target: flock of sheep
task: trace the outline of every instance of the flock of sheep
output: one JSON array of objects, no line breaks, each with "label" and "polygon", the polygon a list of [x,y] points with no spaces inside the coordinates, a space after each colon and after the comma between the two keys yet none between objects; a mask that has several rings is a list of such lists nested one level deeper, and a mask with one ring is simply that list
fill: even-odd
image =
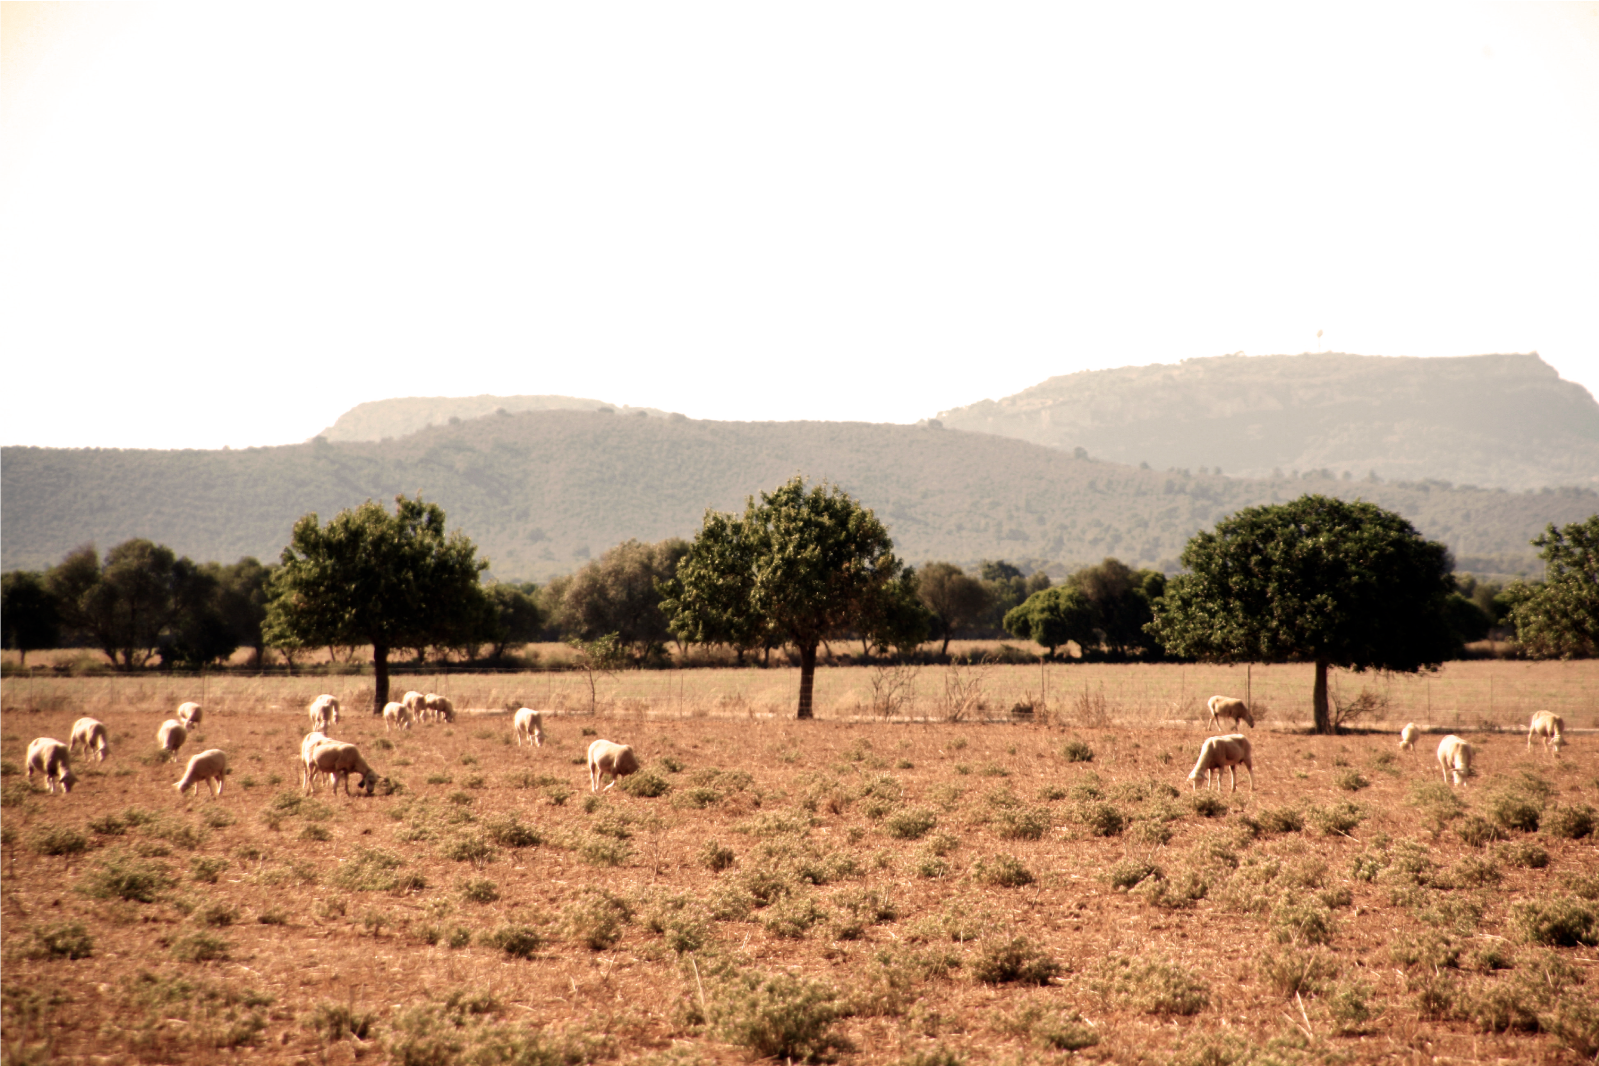
[{"label": "flock of sheep", "polygon": [[[355,745],[333,739],[328,733],[339,720],[339,700],[325,693],[313,700],[308,709],[311,726],[301,745],[301,789],[313,792],[318,777],[326,776],[335,792],[342,786],[348,797],[350,775],[359,775],[366,795],[372,795],[379,779]],[[41,771],[49,792],[70,792],[76,780],[71,769],[71,757],[80,744],[102,763],[109,753],[108,728],[96,718],[84,717],[75,722],[68,745],[47,736],[32,740],[27,751],[27,778]],[[1202,774],[1208,790],[1213,775],[1219,790],[1223,771],[1231,773],[1231,790],[1236,792],[1236,769],[1241,765],[1249,772],[1250,788],[1253,793],[1252,742],[1242,733],[1210,736],[1201,745],[1198,760],[1187,778],[1196,790]],[[387,703],[382,713],[386,729],[410,729],[414,722],[454,721],[454,706],[447,697],[410,691],[400,701]],[[613,787],[619,778],[640,769],[633,748],[598,738],[588,747],[587,760],[592,792]],[[181,794],[205,780],[214,798],[221,795],[227,769],[227,756],[221,749],[209,749],[190,758],[182,778],[172,786]],[[1472,772],[1473,747],[1453,733],[1441,739],[1436,756],[1446,784],[1463,785]],[[192,728],[202,720],[202,707],[187,701],[157,729],[157,745],[174,761]],[[1549,711],[1533,714],[1527,740],[1529,750],[1534,736],[1542,739],[1546,749],[1557,754],[1563,744],[1563,719]],[[1252,713],[1243,700],[1217,695],[1208,700],[1209,721],[1219,728],[1223,719],[1255,725]],[[543,713],[523,706],[512,717],[517,745],[543,746]],[[1409,722],[1400,733],[1400,749],[1413,751],[1421,730]]]},{"label": "flock of sheep", "polygon": [[[1234,733],[1209,737],[1202,743],[1198,760],[1188,776],[1192,788],[1196,788],[1202,774],[1208,790],[1213,773],[1219,790],[1223,770],[1230,771],[1232,790],[1236,792],[1236,769],[1240,764],[1249,771],[1251,792],[1253,788],[1252,744],[1245,735]],[[1436,755],[1445,784],[1463,785],[1471,774],[1474,750],[1470,743],[1451,733],[1440,740]],[[1563,719],[1549,711],[1538,711],[1532,716],[1527,743],[1529,750],[1534,737],[1541,737],[1547,751],[1557,754],[1563,745]],[[1235,729],[1241,720],[1254,727],[1254,717],[1244,702],[1235,698],[1216,695],[1208,700],[1209,722],[1219,727],[1223,718],[1232,719]],[[1413,722],[1405,724],[1400,734],[1399,748],[1413,751],[1422,730]]]},{"label": "flock of sheep", "polygon": [[[332,790],[350,796],[349,777],[359,774],[361,790],[372,796],[379,779],[355,745],[333,739],[329,733],[339,720],[340,705],[337,698],[326,693],[313,700],[308,708],[311,730],[301,741],[301,787],[311,793],[319,776],[329,778]],[[27,750],[27,776],[30,781],[36,771],[43,773],[47,789],[53,795],[58,784],[68,794],[76,782],[70,760],[80,744],[101,763],[109,756],[109,736],[105,723],[86,716],[75,722],[68,745],[48,736],[34,739]],[[397,728],[408,729],[416,722],[455,721],[453,702],[443,696],[410,691],[400,701],[387,703],[382,713],[386,731]],[[619,777],[638,771],[640,765],[631,747],[597,739],[589,746],[587,759],[592,791],[602,791],[600,781],[609,775],[605,790],[614,786]],[[172,786],[182,795],[205,780],[214,799],[221,795],[227,771],[227,756],[221,749],[209,749],[190,758],[182,778]],[[155,735],[159,748],[174,761],[190,730],[201,722],[204,711],[198,703],[186,702],[179,706],[176,717],[162,722]],[[544,745],[543,713],[523,706],[512,716],[517,745]]]}]

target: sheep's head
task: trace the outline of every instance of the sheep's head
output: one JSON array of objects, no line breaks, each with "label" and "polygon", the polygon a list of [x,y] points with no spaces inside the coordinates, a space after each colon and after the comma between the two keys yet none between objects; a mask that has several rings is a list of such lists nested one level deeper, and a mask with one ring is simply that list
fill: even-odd
[{"label": "sheep's head", "polygon": [[374,794],[378,779],[375,773],[369,771],[362,774],[362,782],[361,787],[369,797]]},{"label": "sheep's head", "polygon": [[62,773],[60,779],[64,792],[70,793],[77,780],[70,768],[65,768]]}]

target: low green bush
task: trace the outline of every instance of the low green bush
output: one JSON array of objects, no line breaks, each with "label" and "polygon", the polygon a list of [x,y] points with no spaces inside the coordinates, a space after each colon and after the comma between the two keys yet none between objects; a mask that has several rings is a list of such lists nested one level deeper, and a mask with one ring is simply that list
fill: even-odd
[{"label": "low green bush", "polygon": [[665,795],[671,791],[673,786],[668,780],[652,768],[646,768],[623,778],[619,787],[629,795],[640,798],[657,798]]},{"label": "low green bush", "polygon": [[36,959],[64,959],[73,960],[91,957],[93,953],[94,941],[83,922],[63,922],[29,929],[29,942],[21,949],[24,957]]},{"label": "low green bush", "polygon": [[987,984],[1015,983],[1044,985],[1064,971],[1062,965],[1025,937],[1017,936],[1003,942],[996,942],[985,945],[971,964],[973,977],[980,982]]},{"label": "low green bush", "polygon": [[927,808],[910,807],[900,809],[884,820],[883,829],[891,837],[903,840],[915,840],[920,839],[937,826],[937,815]]},{"label": "low green bush", "polygon": [[205,932],[196,932],[176,938],[171,945],[171,953],[178,961],[188,962],[224,961],[230,957],[231,946],[221,938]]},{"label": "low green bush", "polygon": [[1596,818],[1594,808],[1585,805],[1558,806],[1543,819],[1543,829],[1551,836],[1573,840],[1588,837],[1594,833]]},{"label": "low green bush", "polygon": [[1019,888],[1037,880],[1030,870],[1015,857],[1007,855],[998,855],[987,861],[979,858],[972,866],[972,877],[979,883],[995,887]]},{"label": "low green bush", "polygon": [[1511,922],[1529,943],[1556,946],[1599,945],[1599,905],[1568,895],[1536,898],[1513,904],[1511,908]]},{"label": "low green bush", "polygon": [[609,950],[620,941],[625,925],[632,919],[632,908],[625,900],[603,889],[588,888],[562,910],[561,929],[566,939],[595,951]]},{"label": "low green bush", "polygon": [[714,840],[708,840],[700,850],[698,858],[700,865],[714,872],[720,872],[729,868],[736,864],[736,857],[733,851]]},{"label": "low green bush", "polygon": [[1210,1003],[1209,985],[1186,967],[1159,959],[1135,959],[1112,956],[1101,961],[1088,984],[1089,988],[1103,999],[1109,1007],[1135,1010],[1145,1014],[1190,1016],[1204,1009]]},{"label": "low green bush", "polygon": [[1209,818],[1221,817],[1227,813],[1228,805],[1218,794],[1210,791],[1192,793],[1188,801],[1190,808],[1199,816]]},{"label": "low green bush", "polygon": [[[485,946],[503,951],[513,958],[531,958],[542,944],[542,938],[536,929],[525,925],[507,923],[479,936],[479,942]],[[451,947],[462,946],[454,943],[452,938]],[[463,930],[467,937],[471,934]]]},{"label": "low green bush", "polygon": [[1077,739],[1070,739],[1062,746],[1061,755],[1069,762],[1091,762],[1095,756],[1091,747],[1084,741]]},{"label": "low green bush", "polygon": [[53,826],[40,828],[29,835],[28,842],[30,850],[42,856],[60,856],[77,854],[87,851],[90,845],[88,838],[78,830],[66,827]]},{"label": "low green bush", "polygon": [[1298,995],[1309,996],[1321,993],[1330,981],[1338,975],[1339,967],[1336,958],[1324,949],[1305,950],[1289,947],[1279,952],[1267,952],[1262,955],[1257,966],[1263,981],[1275,992],[1285,998],[1291,999]]},{"label": "low green bush", "polygon": [[709,1025],[721,1039],[746,1048],[760,1057],[807,1062],[830,1058],[834,1052],[849,1047],[835,1029],[842,1010],[837,992],[827,985],[784,973],[771,975],[740,974],[722,983],[709,1005]]},{"label": "low green bush", "polygon": [[1093,835],[1106,837],[1120,835],[1126,826],[1127,819],[1123,812],[1113,804],[1102,802],[1093,801],[1079,804],[1074,813],[1076,820],[1081,824]]},{"label": "low green bush", "polygon": [[153,863],[136,861],[119,855],[110,858],[100,867],[86,876],[79,884],[79,890],[93,898],[102,899],[121,899],[134,902],[154,903],[173,882],[165,867]]},{"label": "low green bush", "polygon": [[1128,891],[1149,878],[1161,878],[1165,875],[1160,868],[1146,861],[1130,858],[1125,858],[1116,863],[1105,873],[1105,878],[1113,888],[1119,891]]}]

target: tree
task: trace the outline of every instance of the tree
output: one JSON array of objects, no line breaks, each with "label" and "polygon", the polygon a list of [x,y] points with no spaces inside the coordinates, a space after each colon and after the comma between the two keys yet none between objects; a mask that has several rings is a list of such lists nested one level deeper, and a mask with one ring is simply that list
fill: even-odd
[{"label": "tree", "polygon": [[1003,560],[994,561],[983,560],[979,569],[980,578],[989,595],[990,605],[976,621],[977,628],[995,632],[1004,630],[1003,619],[1011,610],[1020,605],[1030,596],[1052,586],[1048,574],[1040,570],[1024,576],[1020,568]]},{"label": "tree", "polygon": [[1153,619],[1152,604],[1164,594],[1166,581],[1162,572],[1151,570],[1134,570],[1115,558],[1107,557],[1098,565],[1078,570],[1067,578],[1067,583],[1083,592],[1093,609],[1093,626],[1098,632],[1098,642],[1113,656],[1124,659],[1138,653],[1156,654],[1160,649],[1145,628]]},{"label": "tree", "polygon": [[930,636],[933,623],[931,614],[917,594],[918,573],[908,566],[892,581],[885,583],[863,606],[857,631],[868,659],[873,651],[882,652],[893,649],[903,655],[911,653]]},{"label": "tree", "polygon": [[652,545],[633,540],[617,545],[581,569],[564,586],[556,620],[565,634],[592,641],[613,633],[623,645],[637,648],[640,654],[647,656],[651,649],[662,646],[673,637],[666,615],[661,611],[662,587],[674,577],[680,562],[690,549],[687,543],[676,537]]},{"label": "tree", "polygon": [[54,648],[60,643],[60,617],[56,602],[49,589],[44,574],[26,571],[10,571],[0,577],[0,622],[3,626],[3,644],[5,648],[19,651],[22,665],[26,666],[26,654],[31,650]]},{"label": "tree", "polygon": [[1085,651],[1099,642],[1100,635],[1095,625],[1094,607],[1082,589],[1071,585],[1060,585],[1037,592],[1006,614],[1003,620],[1004,630],[1021,639],[1030,639],[1046,647],[1050,656],[1054,656],[1056,649],[1070,641],[1076,642]]},{"label": "tree", "polygon": [[942,639],[941,656],[947,656],[948,645],[955,631],[977,620],[989,606],[990,594],[982,582],[965,574],[959,566],[946,562],[932,562],[921,568],[917,575],[917,592],[922,603],[930,613],[934,633]]},{"label": "tree", "polygon": [[668,590],[667,608],[678,632],[719,634],[718,639],[759,640],[772,633],[793,644],[800,655],[801,675],[797,718],[813,718],[812,700],[817,649],[821,642],[860,628],[864,611],[901,570],[886,530],[870,509],[861,506],[843,490],[824,484],[808,490],[799,475],[770,493],[762,493],[759,506],[751,497],[741,518],[710,512]]},{"label": "tree", "polygon": [[1156,605],[1150,631],[1170,653],[1211,661],[1314,662],[1313,706],[1317,733],[1332,732],[1327,695],[1327,667],[1413,672],[1435,668],[1457,647],[1444,615],[1445,600],[1454,587],[1447,549],[1424,539],[1406,519],[1371,504],[1307,495],[1285,504],[1246,508],[1191,539],[1180,557],[1187,572],[1173,579]]},{"label": "tree", "polygon": [[198,567],[186,558],[178,560],[174,570],[174,609],[172,621],[161,637],[160,653],[164,667],[176,663],[195,668],[230,657],[240,643],[222,609],[222,583],[218,564],[213,563]]},{"label": "tree", "polygon": [[1513,584],[1506,596],[1513,604],[1510,616],[1516,628],[1516,639],[1533,657],[1548,658],[1592,657],[1599,653],[1599,514],[1558,529],[1554,524],[1532,541],[1545,563],[1545,579],[1540,585]]},{"label": "tree", "polygon": [[518,646],[540,639],[545,623],[544,613],[539,604],[537,585],[532,583],[516,584],[496,583],[487,590],[494,615],[492,659],[502,659],[512,647]]},{"label": "tree", "polygon": [[46,577],[67,630],[99,647],[116,666],[126,670],[144,666],[159,648],[165,630],[174,621],[178,607],[177,586],[193,567],[186,559],[181,569],[172,550],[144,539],[133,539],[112,547],[101,562],[92,544],[73,550]]},{"label": "tree", "polygon": [[259,667],[263,662],[266,644],[263,632],[271,577],[275,567],[261,564],[256,558],[247,556],[230,565],[207,563],[204,567],[218,582],[217,610],[236,644],[253,649],[255,666]]},{"label": "tree", "polygon": [[490,564],[476,558],[474,544],[462,533],[445,534],[445,513],[438,505],[400,496],[393,515],[373,501],[340,512],[323,527],[314,512],[299,519],[271,582],[265,629],[268,644],[290,648],[369,644],[372,648],[375,681],[373,714],[379,715],[389,696],[388,656],[394,649],[437,643],[440,636],[469,631],[486,614],[486,598],[478,577]]}]

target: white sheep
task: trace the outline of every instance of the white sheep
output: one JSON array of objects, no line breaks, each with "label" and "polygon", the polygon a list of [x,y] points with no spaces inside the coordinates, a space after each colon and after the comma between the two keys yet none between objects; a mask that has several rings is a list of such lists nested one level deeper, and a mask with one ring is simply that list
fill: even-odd
[{"label": "white sheep", "polygon": [[386,732],[391,731],[394,725],[407,730],[411,728],[412,722],[411,715],[403,703],[392,701],[385,704],[382,714]]},{"label": "white sheep", "polygon": [[313,731],[328,732],[332,725],[338,723],[340,706],[338,699],[330,694],[322,694],[315,698],[309,706],[308,713]]},{"label": "white sheep", "polygon": [[368,796],[373,794],[377,781],[377,776],[361,755],[355,745],[338,741],[330,740],[317,745],[312,752],[312,762],[318,771],[332,776],[332,790],[337,791],[342,781],[346,795],[350,795],[348,781],[350,773],[359,773],[362,777],[362,785]]},{"label": "white sheep", "polygon": [[424,697],[426,707],[431,715],[446,722],[454,722],[455,712],[452,702],[446,697],[430,693]]},{"label": "white sheep", "polygon": [[177,710],[176,715],[177,719],[183,723],[186,729],[192,729],[202,721],[202,708],[200,704],[192,701],[182,703]]},{"label": "white sheep", "polygon": [[328,735],[320,731],[313,731],[305,736],[302,741],[301,756],[301,778],[302,790],[306,792],[313,791],[315,778],[319,772],[312,758],[312,753],[317,746],[331,739]]},{"label": "white sheep", "polygon": [[1474,750],[1470,744],[1458,736],[1451,734],[1442,739],[1437,749],[1437,759],[1442,771],[1444,783],[1455,785],[1463,785],[1471,775]]},{"label": "white sheep", "polygon": [[414,721],[419,722],[425,721],[428,715],[425,695],[419,691],[411,690],[405,693],[400,701],[408,710]]},{"label": "white sheep", "polygon": [[1208,791],[1212,772],[1219,790],[1223,769],[1231,773],[1231,791],[1236,792],[1236,766],[1242,764],[1249,770],[1251,793],[1253,789],[1252,747],[1248,738],[1240,734],[1208,737],[1202,744],[1197,762],[1188,777],[1192,787],[1197,788],[1197,781],[1203,772]]},{"label": "white sheep", "polygon": [[612,788],[620,777],[636,772],[640,767],[632,747],[597,738],[587,749],[587,762],[591,779],[591,792],[603,791],[599,786],[600,780],[608,774],[612,780],[606,785],[604,791]]},{"label": "white sheep", "polygon": [[513,723],[517,746],[522,746],[525,740],[536,746],[542,746],[544,739],[542,713],[527,707],[522,707],[515,712]]},{"label": "white sheep", "polygon": [[1208,700],[1209,720],[1207,724],[1221,728],[1221,718],[1230,718],[1236,728],[1238,722],[1243,721],[1253,728],[1255,724],[1251,711],[1243,701],[1238,699],[1219,695],[1215,695]]},{"label": "white sheep", "polygon": [[50,737],[40,737],[31,741],[26,754],[27,767],[26,776],[30,781],[36,770],[44,774],[47,790],[53,794],[59,781],[64,794],[70,792],[76,780],[70,765],[70,751],[68,746]]},{"label": "white sheep", "polygon": [[1399,744],[1400,750],[1410,750],[1414,753],[1415,745],[1421,734],[1421,730],[1412,722],[1406,724],[1401,731]]},{"label": "white sheep", "polygon": [[219,798],[222,793],[225,780],[227,762],[225,753],[220,749],[209,749],[191,757],[182,778],[172,786],[181,795],[192,787],[196,787],[201,780],[207,782],[212,791],[213,798]]},{"label": "white sheep", "polygon": [[103,762],[109,755],[108,730],[104,723],[91,717],[84,717],[77,720],[74,724],[69,741],[69,753],[75,753],[79,744],[82,744],[86,755],[91,751],[96,752],[97,762]]},{"label": "white sheep", "polygon": [[187,731],[182,722],[175,719],[168,719],[159,726],[156,736],[159,747],[168,755],[168,761],[175,761],[179,750],[187,739]]},{"label": "white sheep", "polygon": [[1528,735],[1527,746],[1529,750],[1534,736],[1542,736],[1546,750],[1558,754],[1563,744],[1563,720],[1560,716],[1548,711],[1540,711],[1533,714]]}]

